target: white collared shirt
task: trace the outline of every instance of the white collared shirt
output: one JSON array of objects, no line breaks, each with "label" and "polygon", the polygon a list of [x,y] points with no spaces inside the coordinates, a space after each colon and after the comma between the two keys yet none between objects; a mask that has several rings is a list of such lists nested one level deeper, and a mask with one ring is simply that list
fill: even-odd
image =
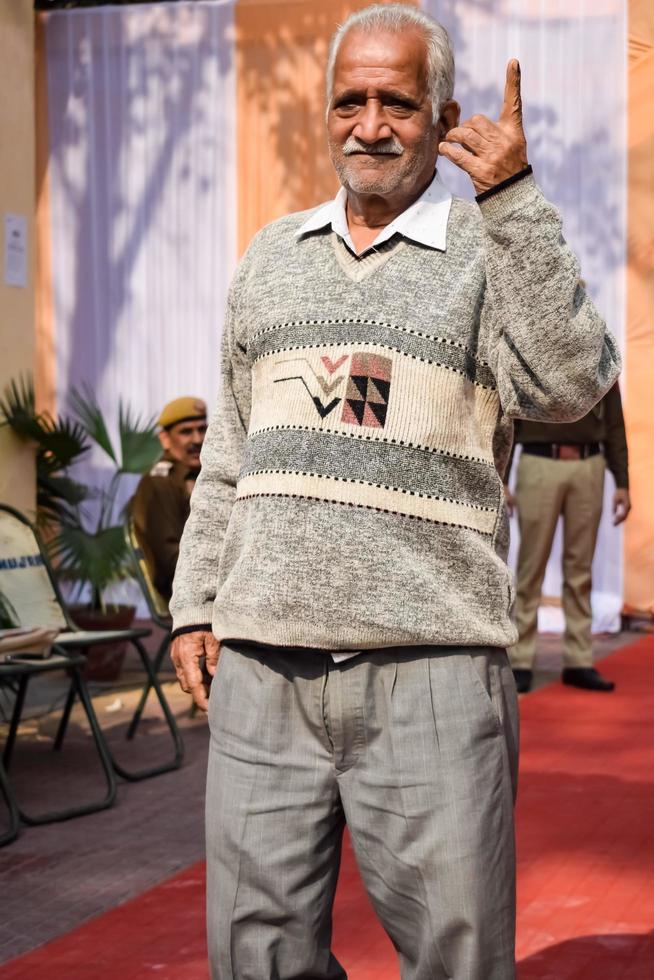
[{"label": "white collared shirt", "polygon": [[378,234],[373,243],[361,252],[357,251],[351,239],[346,213],[347,192],[342,186],[334,199],[321,207],[295,232],[297,239],[308,233],[319,230],[329,225],[355,255],[361,255],[390,239],[397,234],[434,249],[445,251],[446,243],[447,224],[452,200],[452,196],[436,172],[434,178],[422,195],[408,208],[398,216]]}]

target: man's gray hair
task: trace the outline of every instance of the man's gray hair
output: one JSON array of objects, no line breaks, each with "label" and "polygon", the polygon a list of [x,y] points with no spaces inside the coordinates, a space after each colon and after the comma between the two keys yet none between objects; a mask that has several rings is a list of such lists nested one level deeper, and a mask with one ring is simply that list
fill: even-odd
[{"label": "man's gray hair", "polygon": [[370,33],[385,32],[400,33],[408,29],[416,28],[423,34],[426,46],[428,83],[434,122],[439,118],[442,106],[453,97],[455,71],[453,51],[446,29],[433,18],[420,10],[400,3],[376,4],[351,14],[336,30],[330,43],[326,75],[327,101],[328,107],[332,98],[335,62],[342,40],[349,31],[354,29]]}]

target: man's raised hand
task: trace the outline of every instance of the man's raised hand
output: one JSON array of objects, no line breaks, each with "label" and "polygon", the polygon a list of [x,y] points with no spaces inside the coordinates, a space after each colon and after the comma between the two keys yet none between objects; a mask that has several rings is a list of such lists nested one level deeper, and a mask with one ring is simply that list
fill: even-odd
[{"label": "man's raised hand", "polygon": [[526,140],[523,128],[519,62],[515,58],[508,63],[503,105],[498,122],[493,122],[483,115],[475,115],[458,126],[449,130],[439,145],[439,153],[469,174],[477,194],[488,190],[522,170],[528,166]]},{"label": "man's raised hand", "polygon": [[178,635],[174,640],[171,647],[171,657],[182,690],[191,695],[200,709],[206,712],[208,708],[208,699],[209,685],[203,673],[201,665],[203,658],[207,673],[213,678],[218,662],[220,647],[218,642],[210,631],[199,630]]}]

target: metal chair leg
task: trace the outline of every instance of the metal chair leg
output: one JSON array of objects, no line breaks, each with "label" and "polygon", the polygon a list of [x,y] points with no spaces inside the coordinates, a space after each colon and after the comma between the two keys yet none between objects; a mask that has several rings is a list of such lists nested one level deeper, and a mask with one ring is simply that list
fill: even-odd
[{"label": "metal chair leg", "polygon": [[86,715],[99,756],[106,782],[106,793],[100,801],[90,804],[85,804],[65,810],[55,811],[34,817],[19,809],[20,820],[27,825],[33,826],[62,821],[96,812],[108,808],[115,802],[117,787],[115,775],[110,753],[98,721],[79,666],[72,665],[68,668],[71,678],[72,701],[78,696]]},{"label": "metal chair leg", "polygon": [[0,792],[6,803],[9,816],[9,828],[4,834],[0,835],[0,847],[4,846],[12,842],[17,838],[20,828],[20,815],[17,803],[7,777],[4,767],[0,761]]},{"label": "metal chair leg", "polygon": [[[151,689],[151,685],[148,677],[145,683],[140,699],[129,726],[126,735],[127,740],[132,740],[135,734]],[[164,637],[158,649],[152,664],[153,674],[158,675],[165,655],[170,645],[170,635],[168,632]]]},{"label": "metal chair leg", "polygon": [[129,641],[134,645],[140,656],[149,686],[153,689],[158,700],[173,740],[174,748],[174,756],[172,761],[161,765],[135,772],[128,771],[111,756],[115,773],[125,780],[134,782],[177,769],[181,764],[183,758],[184,746],[176,721],[154,671],[153,666],[141,642],[137,638],[133,638]]},{"label": "metal chair leg", "polygon": [[72,679],[71,683],[53,746],[53,750],[58,751],[61,749],[69,721],[71,712],[75,701],[75,685]]},{"label": "metal chair leg", "polygon": [[2,761],[5,770],[9,769],[17,732],[22,713],[30,675],[26,674],[20,677],[18,689],[8,735],[3,754]]}]

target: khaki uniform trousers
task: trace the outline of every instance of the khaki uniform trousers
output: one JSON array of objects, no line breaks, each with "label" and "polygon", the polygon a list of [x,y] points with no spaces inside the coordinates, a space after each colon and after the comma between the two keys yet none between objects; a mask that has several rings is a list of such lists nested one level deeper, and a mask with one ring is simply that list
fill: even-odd
[{"label": "khaki uniform trousers", "polygon": [[[209,720],[211,735],[206,804],[208,947],[212,980],[346,980],[346,973],[331,950],[332,912],[345,821],[368,895],[399,955],[402,980],[514,980],[515,880],[513,805],[517,770],[518,720],[515,684],[504,649],[391,648],[366,652],[337,664],[326,651],[265,647],[229,641],[223,645],[210,696]],[[350,929],[357,933],[359,911],[352,906]]]},{"label": "khaki uniform trousers", "polygon": [[592,666],[591,626],[591,572],[602,508],[605,471],[605,460],[602,453],[584,460],[555,460],[524,453],[520,457],[516,490],[517,513],[521,538],[518,560],[516,595],[514,616],[520,639],[509,651],[512,667],[532,669],[535,652],[538,610],[545,572],[559,516],[563,516],[562,604],[565,617],[564,664],[568,667]]}]

